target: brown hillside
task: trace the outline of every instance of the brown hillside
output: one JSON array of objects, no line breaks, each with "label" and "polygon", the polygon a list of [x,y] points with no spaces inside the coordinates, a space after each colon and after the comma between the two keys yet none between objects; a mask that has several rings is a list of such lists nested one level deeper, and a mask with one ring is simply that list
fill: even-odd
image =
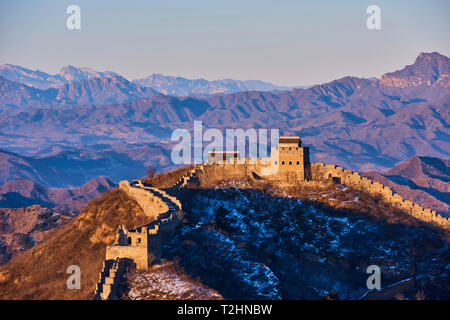
[{"label": "brown hillside", "polygon": [[193,168],[192,164],[191,166],[188,166],[173,170],[168,172],[164,172],[153,177],[149,178],[143,180],[144,183],[147,183],[153,185],[154,187],[161,188],[167,188],[172,186],[173,185],[186,174],[189,170]]},{"label": "brown hillside", "polygon": [[[133,228],[151,222],[134,200],[129,199],[124,193],[118,190],[113,190],[90,202],[77,218],[67,225],[56,230],[54,236],[13,259],[8,263],[0,268],[0,299],[89,299],[93,297],[95,288],[105,255],[105,245],[114,242],[115,232],[120,224],[125,224],[127,228]],[[78,265],[81,270],[81,290],[69,290],[66,286],[67,277],[66,270],[69,265]]]},{"label": "brown hillside", "polygon": [[15,209],[0,208],[0,266],[6,263],[13,257],[32,247],[35,243],[39,243],[51,237],[57,227],[63,226],[71,221],[73,217],[62,214],[52,209],[37,205]]}]

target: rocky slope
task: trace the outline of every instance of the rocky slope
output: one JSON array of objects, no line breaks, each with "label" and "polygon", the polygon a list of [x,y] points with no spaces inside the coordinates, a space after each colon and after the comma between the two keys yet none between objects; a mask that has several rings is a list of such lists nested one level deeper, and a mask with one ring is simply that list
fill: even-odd
[{"label": "rocky slope", "polygon": [[401,92],[407,95],[411,98],[420,98],[436,99],[448,95],[448,90],[450,87],[450,67],[448,58],[437,53],[420,53],[413,64],[405,67],[404,69],[383,75],[379,81],[379,85],[387,90],[391,93],[397,93]]},{"label": "rocky slope", "polygon": [[0,265],[5,263],[18,254],[23,252],[46,239],[53,234],[54,229],[69,222],[93,199],[114,188],[114,184],[106,178],[100,177],[92,180],[80,187],[72,189],[45,188],[28,180],[22,179],[9,182],[0,186]]},{"label": "rocky slope", "polygon": [[62,226],[71,221],[73,217],[62,212],[57,209],[51,209],[38,205],[33,205],[28,207],[13,209],[0,208],[0,266],[6,263],[12,258],[49,238],[57,227]]},{"label": "rocky slope", "polygon": [[129,275],[129,290],[123,298],[134,300],[221,300],[223,298],[217,291],[207,287],[197,280],[195,280],[189,275],[173,261],[166,262],[152,266],[148,271],[135,273]]},{"label": "rocky slope", "polygon": [[[119,225],[123,224],[130,229],[148,223],[148,218],[137,204],[120,191],[116,190],[104,194],[100,197],[90,202],[80,215],[64,226],[54,229],[53,234],[50,238],[15,257],[5,265],[0,267],[0,299],[92,299],[104,257],[106,246],[114,241],[116,231]],[[81,290],[68,290],[66,283],[67,277],[66,270],[69,265],[77,265],[81,268],[82,280]]]}]

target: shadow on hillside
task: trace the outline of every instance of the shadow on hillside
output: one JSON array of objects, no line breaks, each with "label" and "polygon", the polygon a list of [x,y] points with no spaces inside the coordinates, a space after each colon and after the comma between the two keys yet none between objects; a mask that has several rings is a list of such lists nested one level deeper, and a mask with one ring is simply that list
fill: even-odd
[{"label": "shadow on hillside", "polygon": [[[445,271],[445,266],[448,262],[448,244],[435,229],[427,229],[414,218],[401,213],[397,208],[389,210],[379,199],[369,198],[356,202],[354,207],[339,208],[328,205],[323,202],[270,195],[267,191],[254,189],[240,190],[230,188],[226,190],[220,189],[184,189],[177,194],[183,204],[183,209],[186,213],[181,229],[166,246],[163,258],[169,260],[178,259],[185,272],[202,283],[220,292],[225,299],[321,299],[329,295],[344,299],[358,299],[367,292],[366,282],[368,275],[365,271],[370,264],[379,265],[382,271],[382,288],[408,278],[418,278],[414,285],[400,294],[413,298],[418,291],[425,291],[427,298],[446,299],[450,297],[449,277]],[[430,281],[434,277],[445,277],[438,282]],[[347,198],[355,196],[347,193]]]},{"label": "shadow on hillside", "polygon": [[41,205],[46,207],[51,208],[55,207],[55,205],[49,202],[44,201],[40,199],[24,197],[24,196],[17,192],[9,192],[1,195],[3,199],[1,200],[0,201],[0,208],[18,208],[27,207],[33,205]]}]

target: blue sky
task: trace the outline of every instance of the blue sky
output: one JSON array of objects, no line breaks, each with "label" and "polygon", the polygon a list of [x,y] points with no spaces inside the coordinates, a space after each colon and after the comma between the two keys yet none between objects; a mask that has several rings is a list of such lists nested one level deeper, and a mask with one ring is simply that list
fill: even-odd
[{"label": "blue sky", "polygon": [[[34,1],[16,0],[0,0],[0,64],[7,63],[18,64],[31,69],[38,69],[55,74],[64,65],[87,66],[100,71],[113,70],[130,79],[145,77],[152,73],[211,79],[232,78],[245,80],[254,79],[265,80],[281,85],[304,85],[327,82],[348,75],[371,77],[402,68],[406,64],[411,64],[419,53],[437,51],[450,57],[450,0],[394,0],[389,1],[341,0],[294,1],[198,0],[123,1],[109,0],[38,0]],[[376,3],[381,9],[381,30],[371,31],[366,28],[366,7]],[[65,22],[67,18],[66,9],[72,3],[81,7],[81,30],[67,30]]]}]

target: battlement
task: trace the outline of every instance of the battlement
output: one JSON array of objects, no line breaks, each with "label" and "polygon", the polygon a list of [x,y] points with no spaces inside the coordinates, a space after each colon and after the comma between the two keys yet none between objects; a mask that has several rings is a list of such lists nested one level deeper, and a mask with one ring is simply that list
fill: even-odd
[{"label": "battlement", "polygon": [[298,181],[311,180],[310,168],[309,147],[302,147],[302,145],[300,137],[294,137],[283,136],[279,138],[278,148],[272,147],[270,157],[262,158],[250,157],[240,157],[238,151],[213,151],[209,152],[205,165],[210,165],[223,166],[227,170],[243,170],[250,171],[259,176],[263,176],[267,179],[275,180],[281,183],[294,183]]},{"label": "battlement", "polygon": [[[205,164],[196,165],[167,190],[173,190],[186,187],[191,183],[199,180],[200,175],[206,176],[211,175],[218,179],[234,177],[238,178],[247,177],[254,179],[263,179],[276,182],[280,185],[295,185],[305,180],[326,181],[330,180],[381,198],[387,202],[420,220],[448,230],[450,226],[448,218],[440,216],[434,211],[404,199],[387,186],[362,176],[357,172],[331,164],[309,162],[309,148],[301,146],[301,137],[280,137],[278,149],[273,149],[270,157],[262,159],[254,158],[239,158],[237,152],[219,154],[219,161],[211,157]],[[125,272],[132,269],[145,270],[156,260],[161,256],[162,247],[174,234],[179,221],[179,215],[182,210],[182,204],[177,198],[160,189],[146,186],[139,179],[132,182],[124,181],[119,182],[119,188],[138,203],[146,215],[152,219],[150,223],[130,231],[123,225],[119,226],[114,244],[106,246],[106,257],[96,290],[94,299],[114,299],[120,296],[120,283]]]},{"label": "battlement", "polygon": [[323,163],[311,163],[312,176],[314,180],[324,181],[327,180],[332,179],[350,187],[354,189],[364,191],[374,196],[378,195],[381,196],[384,201],[400,209],[422,221],[436,225],[445,229],[450,229],[449,219],[440,215],[433,210],[421,207],[421,206],[403,198],[402,196],[396,193],[389,187],[365,177],[361,177],[358,172],[356,172],[334,165],[326,165]]},{"label": "battlement", "polygon": [[114,243],[106,247],[105,259],[102,272],[101,272],[94,299],[113,299],[117,298],[120,291],[120,277],[131,268],[138,270],[146,270],[155,261],[161,257],[163,244],[167,242],[174,234],[179,221],[177,214],[182,210],[181,202],[175,197],[171,196],[161,189],[144,186],[141,181],[134,181],[131,183],[127,181],[120,181],[119,188],[125,192],[130,198],[134,199],[143,210],[145,214],[153,219],[151,222],[135,229],[129,230],[123,225],[119,225]]},{"label": "battlement", "polygon": [[[350,187],[354,189],[366,192],[373,196],[379,196],[386,202],[423,221],[449,229],[448,217],[444,217],[429,209],[424,208],[405,199],[400,195],[396,193],[389,187],[365,177],[361,176],[358,172],[332,164],[327,164],[319,162],[313,163],[309,162],[309,148],[302,146],[300,137],[279,137],[279,148],[272,148],[271,157],[262,159],[232,157],[225,161],[207,161],[202,167],[202,172],[206,171],[218,179],[245,177],[253,178],[258,177],[265,180],[272,181],[281,186],[286,185],[295,185],[305,180],[324,181],[330,180]],[[186,186],[197,173],[195,167],[192,173],[188,173],[177,186]]]}]

